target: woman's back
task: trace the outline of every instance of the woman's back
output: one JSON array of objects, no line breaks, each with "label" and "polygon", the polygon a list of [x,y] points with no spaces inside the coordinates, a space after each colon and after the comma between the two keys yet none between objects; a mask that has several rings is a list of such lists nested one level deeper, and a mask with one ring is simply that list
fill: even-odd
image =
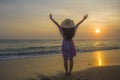
[{"label": "woman's back", "polygon": [[76,29],[72,28],[62,28],[63,34],[63,38],[66,40],[70,40],[74,37],[75,31],[74,30]]}]

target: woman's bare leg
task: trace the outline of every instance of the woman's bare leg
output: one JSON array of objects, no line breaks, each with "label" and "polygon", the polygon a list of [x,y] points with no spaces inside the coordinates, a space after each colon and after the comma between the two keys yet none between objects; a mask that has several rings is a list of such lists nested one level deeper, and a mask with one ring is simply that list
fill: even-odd
[{"label": "woman's bare leg", "polygon": [[69,73],[70,76],[73,68],[73,58],[70,58],[69,60],[70,64]]},{"label": "woman's bare leg", "polygon": [[67,76],[68,74],[68,59],[64,58],[64,66],[66,74]]}]

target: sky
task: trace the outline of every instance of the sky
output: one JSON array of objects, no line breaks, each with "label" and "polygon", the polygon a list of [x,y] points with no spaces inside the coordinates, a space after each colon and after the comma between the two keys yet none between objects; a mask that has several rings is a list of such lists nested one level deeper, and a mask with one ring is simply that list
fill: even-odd
[{"label": "sky", "polygon": [[[88,14],[88,18],[80,25],[77,31],[75,38],[78,39],[99,39],[97,38],[104,39],[120,39],[119,35],[120,33],[120,23],[119,25],[120,19],[120,0],[0,0],[0,39],[61,39],[61,37],[58,30],[56,26],[49,18],[49,14],[52,13],[54,19],[55,19],[60,25],[62,21],[67,18],[74,20],[75,25],[76,24],[82,19],[85,14]],[[100,33],[98,34],[95,33],[96,28],[100,30]]]}]

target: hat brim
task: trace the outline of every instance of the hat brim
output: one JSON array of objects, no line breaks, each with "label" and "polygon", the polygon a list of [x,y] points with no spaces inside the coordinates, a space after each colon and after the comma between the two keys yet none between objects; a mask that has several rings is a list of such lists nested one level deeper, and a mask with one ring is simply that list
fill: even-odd
[{"label": "hat brim", "polygon": [[66,28],[74,28],[74,26],[75,26],[73,21],[69,19],[67,19],[63,21],[61,25],[61,27]]}]

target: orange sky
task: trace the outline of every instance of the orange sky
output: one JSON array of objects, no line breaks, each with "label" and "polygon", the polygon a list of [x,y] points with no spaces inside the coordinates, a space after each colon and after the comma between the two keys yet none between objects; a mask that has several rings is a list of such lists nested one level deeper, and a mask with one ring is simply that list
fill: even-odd
[{"label": "orange sky", "polygon": [[[89,15],[88,19],[79,26],[75,39],[95,39],[99,37],[101,39],[118,39],[119,37],[118,38],[120,31],[120,23],[119,25],[120,19],[120,4],[120,0],[58,0],[60,1],[56,0],[0,0],[0,39],[44,39],[48,38],[55,39],[59,39],[61,38],[57,28],[50,20],[49,17],[49,13],[51,13],[53,14],[53,18],[60,24],[64,19],[68,18],[72,19],[76,23],[81,20],[86,13]],[[102,31],[98,34],[96,34],[95,31],[98,28]]]}]

